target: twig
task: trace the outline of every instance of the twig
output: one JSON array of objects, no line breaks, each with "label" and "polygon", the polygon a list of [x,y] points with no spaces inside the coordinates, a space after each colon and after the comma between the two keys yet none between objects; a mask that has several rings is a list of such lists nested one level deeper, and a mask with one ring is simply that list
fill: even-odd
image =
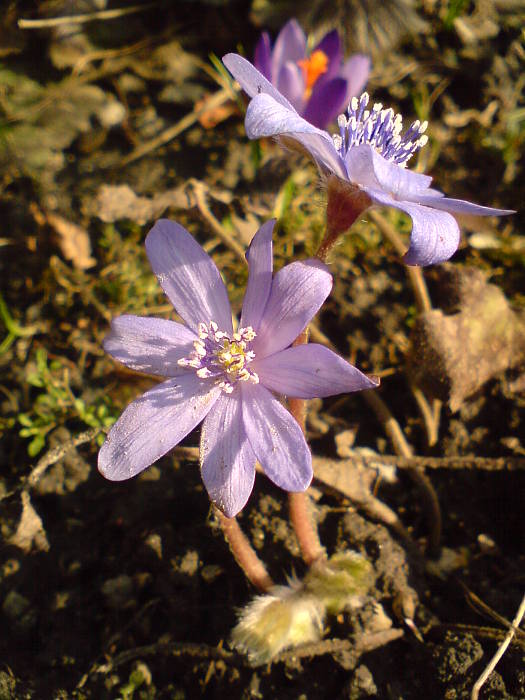
[{"label": "twig", "polygon": [[215,94],[200,108],[191,112],[174,125],[167,129],[155,138],[138,146],[135,150],[119,161],[119,166],[123,167],[166,144],[191,126],[206,112],[220,106],[231,99],[231,89],[224,89],[219,91]]},{"label": "twig", "polygon": [[206,190],[204,184],[198,180],[192,179],[189,184],[191,185],[197,207],[202,216],[225,245],[231,248],[244,264],[248,264],[245,257],[245,250],[220,223],[213,214],[209,208],[206,199]]},{"label": "twig", "polygon": [[480,676],[474,684],[471,695],[471,700],[478,700],[479,693],[482,687],[506,651],[517,631],[525,614],[525,595],[524,595],[515,617],[512,622],[512,625],[502,643]]},{"label": "twig", "polygon": [[[431,301],[421,268],[417,266],[405,266],[408,277],[411,284],[418,310],[422,313],[432,309]],[[394,248],[399,255],[403,256],[406,251],[406,246],[396,230],[383,216],[376,211],[371,210],[368,214]]]},{"label": "twig", "polygon": [[40,459],[30,473],[29,476],[22,480],[16,488],[0,496],[1,501],[19,492],[33,488],[41,478],[49,466],[51,466],[61,459],[67,453],[77,447],[92,440],[101,432],[107,432],[107,429],[100,427],[96,427],[83,432],[71,439],[49,450]]},{"label": "twig", "polygon": [[[432,446],[437,443],[440,419],[441,402],[435,399],[429,403],[422,391],[412,383],[410,387],[421,414],[427,435],[428,446]],[[406,272],[411,285],[418,311],[422,314],[432,310],[432,306],[422,269],[417,266],[405,266]],[[396,230],[382,215],[375,211],[371,211],[369,215],[400,256],[404,255],[406,246]]]},{"label": "twig", "polygon": [[[441,537],[442,523],[441,512],[437,495],[430,480],[425,473],[409,466],[407,470],[410,477],[419,489],[425,505],[426,517],[429,529],[429,537],[428,544],[430,553],[434,553],[438,550]],[[387,406],[375,391],[364,391],[362,395],[374,412],[382,425],[385,432],[390,439],[395,450],[399,456],[409,459],[413,457],[413,451],[406,438],[399,424],[391,413]]]},{"label": "twig", "polygon": [[145,11],[161,4],[164,0],[158,0],[155,2],[151,2],[141,5],[136,5],[125,8],[95,11],[88,13],[40,19],[18,19],[18,25],[20,29],[32,29],[49,28],[72,24],[81,24],[95,21],[99,21],[115,19],[120,17]]},{"label": "twig", "polygon": [[[394,455],[379,455],[369,456],[356,454],[352,454],[352,460],[356,463],[367,467],[380,465],[391,466],[401,469],[416,469],[422,471],[426,469],[476,470],[497,472],[502,471],[518,471],[525,470],[525,457],[473,457],[469,456],[431,457],[413,455],[409,457]],[[199,454],[199,447],[176,447],[173,454],[191,460],[198,460]]]},{"label": "twig", "polygon": [[409,384],[411,391],[418,406],[421,416],[423,420],[427,437],[427,443],[429,447],[434,446],[438,440],[440,413],[441,402],[435,399],[430,403],[426,398],[422,390],[415,384],[411,382]]}]

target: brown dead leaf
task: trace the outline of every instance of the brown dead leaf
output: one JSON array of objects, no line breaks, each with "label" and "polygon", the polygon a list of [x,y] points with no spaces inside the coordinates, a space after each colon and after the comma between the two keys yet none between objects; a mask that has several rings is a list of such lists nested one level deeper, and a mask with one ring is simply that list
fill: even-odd
[{"label": "brown dead leaf", "polygon": [[93,213],[106,223],[111,223],[119,220],[128,219],[143,225],[156,219],[160,216],[170,207],[185,209],[192,205],[185,188],[181,187],[161,193],[152,197],[139,196],[127,185],[103,185],[100,189],[94,202]]},{"label": "brown dead leaf", "polygon": [[91,244],[89,236],[86,230],[82,227],[58,215],[48,212],[44,213],[47,222],[56,232],[59,236],[58,243],[64,257],[72,262],[74,267],[84,270],[92,267],[96,264],[96,260],[91,256]]},{"label": "brown dead leaf", "polygon": [[201,125],[206,129],[211,129],[227,119],[238,111],[237,105],[232,100],[225,103],[207,110],[205,108],[207,103],[213,95],[206,93],[203,98],[196,102],[194,109],[197,113],[202,109],[204,109],[198,120]]},{"label": "brown dead leaf", "polygon": [[232,195],[228,191],[208,187],[205,183],[192,179],[183,186],[157,194],[152,197],[139,196],[127,185],[105,185],[101,186],[94,200],[86,200],[83,208],[84,214],[91,216],[97,216],[106,223],[111,223],[119,220],[128,219],[142,225],[158,219],[168,208],[187,210],[197,205],[197,189],[201,194],[227,205],[232,201]]},{"label": "brown dead leaf", "polygon": [[457,312],[447,316],[442,310],[433,310],[421,315],[417,320],[412,333],[407,368],[412,380],[430,395],[448,403],[453,412],[457,411],[466,399],[482,387],[484,383],[511,368],[515,368],[525,363],[525,318],[514,311],[500,288],[487,282],[486,276],[477,269],[459,269],[452,266],[443,266],[444,283],[448,290],[448,297],[456,301]]},{"label": "brown dead leaf", "polygon": [[49,543],[40,517],[31,504],[29,493],[23,490],[21,496],[22,504],[22,514],[15,534],[9,538],[8,543],[18,547],[28,554],[34,546],[39,551],[49,551]]}]

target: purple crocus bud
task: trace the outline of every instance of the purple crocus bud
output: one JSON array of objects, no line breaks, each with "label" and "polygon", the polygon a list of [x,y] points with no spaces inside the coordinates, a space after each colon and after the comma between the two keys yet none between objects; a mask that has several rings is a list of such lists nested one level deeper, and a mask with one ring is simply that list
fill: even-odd
[{"label": "purple crocus bud", "polygon": [[[409,215],[413,223],[409,248],[403,260],[408,265],[430,265],[448,260],[458,248],[460,237],[459,227],[452,213],[484,216],[513,214],[513,211],[480,206],[463,200],[447,198],[439,191],[430,187],[432,177],[407,170],[408,160],[427,143],[427,123],[417,120],[403,133],[402,117],[379,103],[370,106],[368,93],[352,98],[346,113],[338,116],[339,133],[331,136],[305,119],[277,92],[271,93],[263,84],[248,105],[245,123],[248,138],[277,137],[287,145],[294,145],[311,156],[328,183],[327,226],[337,235],[342,234],[361,212],[373,205],[394,207]],[[260,74],[242,58],[230,58],[227,65],[234,63],[242,74],[243,83],[257,88]]]},{"label": "purple crocus bud", "polygon": [[239,326],[235,329],[224,283],[213,261],[181,225],[167,220],[158,221],[146,238],[146,251],[161,286],[184,323],[155,318],[126,315],[113,319],[111,331],[103,343],[107,352],[128,367],[168,378],[131,403],[110,431],[99,453],[98,468],[107,479],[118,481],[135,476],[176,446],[197,425],[203,420],[200,448],[201,472],[209,497],[229,517],[235,516],[247,502],[254,483],[256,460],[276,486],[294,492],[306,490],[312,478],[311,454],[299,425],[272,392],[304,399],[373,388],[378,384],[324,346],[313,344],[291,347],[292,343],[318,311],[331,290],[332,278],[326,266],[316,259],[290,263],[273,276],[272,235],[274,221],[266,222],[255,235],[247,254],[249,275]]},{"label": "purple crocus bud", "polygon": [[[339,34],[336,29],[324,36],[310,53],[307,49],[307,39],[297,20],[292,19],[281,30],[272,49],[270,38],[266,32],[262,34],[256,46],[253,65],[236,54],[229,54],[223,58],[223,62],[250,97],[254,97],[258,92],[266,92],[266,83],[272,85],[300,115],[316,127],[325,128],[346,106],[351,98],[361,92],[367,81],[370,70],[370,60],[366,55],[357,54],[344,62]],[[250,66],[253,75],[247,80],[243,62]],[[257,74],[265,79],[264,83],[257,81]]]}]

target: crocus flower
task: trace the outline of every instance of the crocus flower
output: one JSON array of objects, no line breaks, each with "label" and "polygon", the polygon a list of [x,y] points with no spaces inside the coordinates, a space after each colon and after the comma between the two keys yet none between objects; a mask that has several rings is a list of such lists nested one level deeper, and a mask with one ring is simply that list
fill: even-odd
[{"label": "crocus flower", "polygon": [[146,238],[146,249],[153,271],[184,324],[164,319],[126,315],[115,318],[103,346],[112,356],[130,368],[168,378],[129,405],[109,433],[99,453],[98,468],[108,480],[124,480],[138,474],[178,444],[196,425],[203,421],[200,446],[201,475],[211,499],[230,518],[244,506],[253,488],[256,460],[275,484],[288,491],[305,491],[312,478],[311,455],[300,427],[272,392],[305,399],[376,387],[377,383],[322,345],[312,344],[289,347],[323,304],[333,284],[327,266],[314,258],[284,266],[272,279],[272,220],[263,225],[254,237],[248,251],[249,275],[239,326],[235,331],[226,289],[216,265],[185,229],[177,223],[164,220],[157,222]]},{"label": "crocus flower", "polygon": [[[338,32],[334,30],[325,35],[309,54],[307,50],[307,38],[296,20],[292,19],[281,30],[272,49],[269,34],[263,32],[256,47],[254,61],[255,69],[287,99],[297,112],[313,125],[323,129],[344,109],[352,97],[361,93],[367,81],[370,69],[370,58],[357,53],[343,63],[343,53]],[[257,93],[252,81],[244,82],[242,65],[249,62],[234,54],[223,57],[224,63],[251,98]]]},{"label": "crocus flower", "polygon": [[[341,229],[335,233],[342,233],[363,210],[372,205],[391,206],[408,214],[413,219],[410,246],[403,260],[408,265],[430,265],[448,260],[458,248],[460,237],[459,227],[452,213],[486,216],[511,214],[515,212],[477,205],[463,200],[447,198],[439,191],[430,187],[432,177],[408,170],[406,166],[409,159],[426,144],[426,122],[416,121],[402,134],[402,117],[378,103],[368,108],[369,97],[367,93],[352,99],[346,113],[338,117],[339,133],[331,136],[325,131],[315,127],[300,115],[292,105],[247,62],[240,57],[230,54],[225,63],[247,92],[254,95],[248,106],[245,123],[247,135],[252,139],[271,136],[279,137],[288,145],[293,144],[310,155],[328,182],[328,209],[337,213],[341,223],[327,221],[328,225]],[[337,199],[333,207],[330,198],[331,192]],[[350,214],[345,218],[345,207]],[[242,72],[242,81],[237,75]]]}]

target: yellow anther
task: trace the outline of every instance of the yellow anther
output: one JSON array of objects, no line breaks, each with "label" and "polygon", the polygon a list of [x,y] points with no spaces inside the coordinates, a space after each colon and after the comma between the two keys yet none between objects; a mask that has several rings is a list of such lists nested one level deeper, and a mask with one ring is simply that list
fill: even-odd
[{"label": "yellow anther", "polygon": [[305,92],[304,97],[307,98],[309,97],[315,84],[321,75],[327,72],[328,68],[329,59],[323,51],[318,49],[311,54],[309,58],[298,61],[298,64],[303,71],[305,82]]}]

